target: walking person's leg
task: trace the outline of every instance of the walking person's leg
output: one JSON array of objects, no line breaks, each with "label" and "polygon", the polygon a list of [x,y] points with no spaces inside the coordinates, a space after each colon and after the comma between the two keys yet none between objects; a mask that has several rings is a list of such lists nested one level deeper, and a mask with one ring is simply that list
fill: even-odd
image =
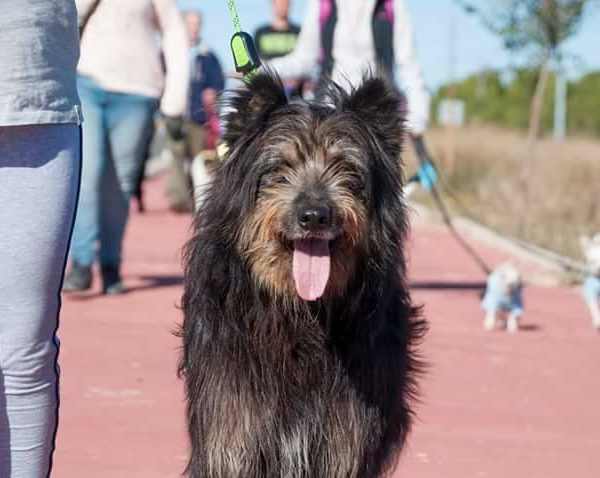
[{"label": "walking person's leg", "polygon": [[0,296],[0,476],[4,478],[43,478],[49,474],[58,414],[58,380],[57,367],[58,343],[56,335],[60,305],[60,289],[75,211],[80,165],[80,131],[77,125],[42,125],[30,126],[0,127]]},{"label": "walking person's leg", "polygon": [[68,292],[85,290],[91,288],[92,272],[92,267],[96,254],[96,242],[99,236],[100,224],[100,188],[102,175],[106,167],[107,147],[103,100],[104,93],[88,79],[80,77],[78,81],[78,88],[85,120],[82,127],[83,136],[82,167],[81,189],[71,247],[70,256],[72,262],[70,270],[65,279],[64,290]]},{"label": "walking person's leg", "polygon": [[166,194],[168,198],[170,209],[176,212],[189,212],[193,211],[193,200],[192,185],[190,175],[186,169],[187,164],[193,156],[190,152],[188,138],[190,121],[186,121],[184,129],[185,137],[174,136],[171,132],[167,132],[167,145],[171,156],[167,176]]},{"label": "walking person's leg", "polygon": [[145,212],[145,206],[143,194],[143,186],[146,176],[147,165],[150,159],[153,140],[156,130],[153,119],[150,125],[150,132],[148,136],[142,157],[142,162],[133,194],[137,200],[138,206],[138,212],[143,213]]},{"label": "walking person's leg", "polygon": [[158,105],[157,99],[133,95],[112,95],[106,114],[111,163],[106,167],[106,174],[102,177],[100,223],[100,261],[103,279],[103,289],[105,293],[123,293],[123,286],[120,275],[122,244],[129,212],[129,203],[135,188],[148,138],[151,133],[152,120]]}]

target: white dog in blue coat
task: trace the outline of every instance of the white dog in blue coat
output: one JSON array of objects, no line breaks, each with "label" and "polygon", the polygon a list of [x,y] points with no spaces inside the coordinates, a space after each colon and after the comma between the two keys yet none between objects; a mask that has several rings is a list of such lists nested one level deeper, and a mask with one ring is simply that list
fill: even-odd
[{"label": "white dog in blue coat", "polygon": [[588,268],[588,275],[585,280],[583,286],[583,295],[591,314],[594,328],[600,331],[600,239],[600,233],[592,237],[584,236],[580,238],[581,245]]},{"label": "white dog in blue coat", "polygon": [[484,329],[490,331],[495,328],[499,317],[502,315],[506,315],[506,330],[513,333],[519,331],[519,321],[523,313],[524,309],[522,293],[523,289],[523,284],[521,276],[517,268],[512,263],[508,262],[500,265],[490,274],[487,281],[486,290],[482,303],[482,306],[486,312],[484,324]]}]

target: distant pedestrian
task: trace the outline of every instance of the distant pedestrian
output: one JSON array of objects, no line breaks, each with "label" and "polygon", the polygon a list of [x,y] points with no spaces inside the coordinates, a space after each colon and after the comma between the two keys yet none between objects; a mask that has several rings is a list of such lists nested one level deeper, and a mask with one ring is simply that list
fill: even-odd
[{"label": "distant pedestrian", "polygon": [[[83,165],[81,191],[71,250],[71,267],[64,284],[64,291],[82,291],[90,288],[92,283],[92,266],[96,258],[95,243],[99,244],[99,258],[104,293],[115,294],[124,292],[120,271],[122,256],[122,243],[128,216],[130,198],[135,188],[151,128],[151,123],[157,107],[167,117],[180,117],[185,110],[188,82],[188,63],[185,53],[186,40],[184,27],[175,0],[100,0],[83,36],[81,46],[82,51],[78,71],[78,86],[86,121],[83,128]],[[76,0],[80,15],[84,15],[97,0]],[[166,78],[161,63],[162,51],[166,62]],[[162,35],[162,49],[158,36]]]},{"label": "distant pedestrian", "polygon": [[41,478],[49,475],[58,417],[57,329],[60,306],[60,290],[75,211],[80,169],[80,109],[76,86],[76,67],[79,54],[77,18],[74,0],[1,0],[0,5],[0,406],[0,478]]},{"label": "distant pedestrian", "polygon": [[[289,12],[291,5],[291,0],[271,0],[272,5],[273,17],[270,23],[257,29],[254,35],[254,40],[260,57],[266,60],[270,60],[287,55],[293,51],[296,46],[300,31],[300,27],[289,20]],[[286,87],[290,94],[302,94],[303,78],[286,78],[285,83]]]},{"label": "distant pedestrian", "polygon": [[289,20],[289,13],[291,0],[271,0],[273,13],[273,17],[270,23],[261,27],[256,30],[254,37],[256,47],[260,56],[267,60],[284,56],[292,52],[295,48],[300,31],[300,27]]},{"label": "distant pedestrian", "polygon": [[217,100],[225,85],[225,80],[222,68],[218,58],[202,37],[202,17],[199,12],[188,11],[184,15],[189,44],[188,55],[190,64],[189,93],[186,113],[182,121],[167,123],[172,161],[169,171],[167,190],[171,209],[177,212],[191,212],[194,208],[193,188],[190,163],[204,150],[214,150],[220,132],[217,108]]},{"label": "distant pedestrian", "polygon": [[345,88],[358,85],[367,71],[391,77],[397,68],[402,88],[406,93],[408,104],[408,126],[412,135],[419,136],[424,133],[429,117],[429,96],[417,58],[411,20],[405,0],[308,0],[306,14],[296,46],[293,52],[283,57],[272,59],[271,66],[284,78],[295,78],[310,75],[316,64],[320,65],[320,79],[332,79]]}]

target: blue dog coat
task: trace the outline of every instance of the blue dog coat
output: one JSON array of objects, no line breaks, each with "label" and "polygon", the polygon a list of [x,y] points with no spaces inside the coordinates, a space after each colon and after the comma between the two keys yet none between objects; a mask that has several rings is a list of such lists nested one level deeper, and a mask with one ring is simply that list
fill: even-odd
[{"label": "blue dog coat", "polygon": [[587,277],[584,282],[583,287],[583,295],[587,303],[591,302],[598,301],[600,297],[600,276],[591,275]]},{"label": "blue dog coat", "polygon": [[489,277],[487,281],[486,291],[482,302],[482,306],[486,312],[494,312],[503,311],[508,312],[518,318],[523,314],[523,305],[522,292],[523,286],[519,285],[512,295],[505,294],[502,289],[499,275],[494,271]]}]

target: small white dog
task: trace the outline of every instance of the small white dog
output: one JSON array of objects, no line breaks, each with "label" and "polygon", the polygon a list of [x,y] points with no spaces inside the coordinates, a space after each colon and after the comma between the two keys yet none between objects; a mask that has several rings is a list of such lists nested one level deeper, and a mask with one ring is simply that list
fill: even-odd
[{"label": "small white dog", "polygon": [[204,197],[213,179],[213,173],[216,166],[217,162],[221,160],[227,152],[226,146],[222,144],[215,150],[206,150],[202,151],[192,160],[191,169],[191,173],[194,195],[194,207],[195,211],[201,208],[204,201]]},{"label": "small white dog", "polygon": [[580,242],[588,268],[588,275],[584,281],[583,290],[583,295],[591,314],[594,328],[600,331],[600,239],[600,233],[592,237],[584,236],[580,237]]},{"label": "small white dog", "polygon": [[522,296],[523,284],[519,271],[514,264],[507,262],[498,266],[488,277],[485,295],[482,302],[482,306],[486,312],[484,323],[485,330],[492,331],[495,327],[500,315],[506,315],[506,330],[513,333],[519,331],[519,321],[523,311],[523,300]]}]

